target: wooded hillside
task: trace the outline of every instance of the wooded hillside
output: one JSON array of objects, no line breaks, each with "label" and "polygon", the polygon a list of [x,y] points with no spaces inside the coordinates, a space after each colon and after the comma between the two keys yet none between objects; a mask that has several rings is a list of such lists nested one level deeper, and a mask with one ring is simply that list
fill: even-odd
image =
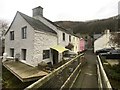
[{"label": "wooded hillside", "polygon": [[56,24],[68,30],[71,30],[72,29],[74,33],[80,33],[84,34],[89,33],[87,34],[100,33],[102,32],[106,29],[110,29],[112,31],[117,31],[118,29],[118,16],[115,16],[107,19],[97,20],[95,20],[83,22],[68,21],[59,21],[55,22]]}]

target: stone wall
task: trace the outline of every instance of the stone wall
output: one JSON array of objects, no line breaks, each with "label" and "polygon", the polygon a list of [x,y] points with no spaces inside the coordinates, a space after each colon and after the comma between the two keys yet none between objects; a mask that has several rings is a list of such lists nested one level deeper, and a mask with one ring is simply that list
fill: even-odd
[{"label": "stone wall", "polygon": [[55,35],[51,33],[42,32],[38,31],[35,31],[34,38],[34,52],[33,50],[34,54],[33,57],[34,55],[33,60],[34,66],[37,66],[39,62],[40,64],[41,61],[50,62],[50,58],[46,59],[43,60],[43,50],[50,50],[50,46],[51,47],[55,45],[57,45],[57,35]]}]

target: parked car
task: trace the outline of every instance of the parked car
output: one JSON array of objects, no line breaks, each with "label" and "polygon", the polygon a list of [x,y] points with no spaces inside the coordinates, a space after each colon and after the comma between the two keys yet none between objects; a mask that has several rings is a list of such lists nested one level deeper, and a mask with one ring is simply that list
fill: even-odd
[{"label": "parked car", "polygon": [[120,59],[120,49],[116,49],[118,50],[110,50],[110,51],[106,53],[102,53],[99,55],[104,56],[105,56],[107,60],[108,59]]},{"label": "parked car", "polygon": [[101,53],[106,53],[112,50],[114,50],[114,48],[104,48],[96,51],[96,55],[97,55]]},{"label": "parked car", "polygon": [[63,56],[64,60],[68,60],[71,59],[77,55],[78,54],[70,50],[67,51],[66,50],[63,54]]}]

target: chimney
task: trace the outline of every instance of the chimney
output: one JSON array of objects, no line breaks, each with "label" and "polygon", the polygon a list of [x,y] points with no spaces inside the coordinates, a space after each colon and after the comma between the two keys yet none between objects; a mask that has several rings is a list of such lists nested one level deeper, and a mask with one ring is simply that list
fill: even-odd
[{"label": "chimney", "polygon": [[110,30],[108,28],[106,31],[105,29],[105,34],[109,34],[110,32]]},{"label": "chimney", "polygon": [[36,17],[34,18],[41,16],[43,16],[43,8],[40,6],[37,7],[32,9],[33,11],[33,17]]}]

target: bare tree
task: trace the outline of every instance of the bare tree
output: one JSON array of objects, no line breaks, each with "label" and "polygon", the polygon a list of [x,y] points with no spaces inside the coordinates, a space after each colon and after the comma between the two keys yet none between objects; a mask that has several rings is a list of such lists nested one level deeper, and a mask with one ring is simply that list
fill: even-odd
[{"label": "bare tree", "polygon": [[4,36],[6,31],[8,28],[8,22],[5,20],[0,20],[0,56],[2,56],[2,53],[3,55],[5,45],[4,44],[5,40]]},{"label": "bare tree", "polygon": [[110,39],[112,44],[113,44],[118,47],[120,47],[120,32],[112,32],[111,35]]},{"label": "bare tree", "polygon": [[8,28],[8,24],[10,24],[5,20],[0,20],[0,31],[3,37],[5,33]]}]

